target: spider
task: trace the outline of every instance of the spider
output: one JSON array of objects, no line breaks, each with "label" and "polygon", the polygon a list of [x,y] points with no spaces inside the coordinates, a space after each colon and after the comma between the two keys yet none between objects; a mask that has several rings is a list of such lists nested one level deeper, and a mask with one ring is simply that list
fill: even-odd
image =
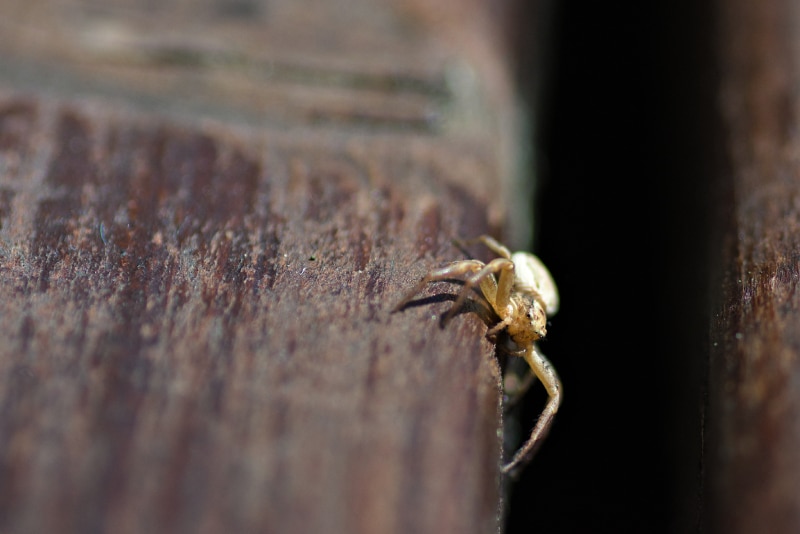
[{"label": "spider", "polygon": [[480,290],[482,301],[492,309],[500,320],[491,326],[485,336],[495,343],[499,333],[505,331],[512,342],[508,352],[523,358],[547,391],[549,399],[528,439],[502,469],[503,474],[514,473],[529,460],[537,446],[547,433],[561,402],[561,383],[555,370],[547,359],[538,349],[536,342],[545,336],[547,317],[556,313],[559,305],[558,292],[551,275],[539,258],[527,252],[516,252],[512,254],[508,248],[489,236],[483,235],[467,243],[480,242],[500,257],[486,263],[472,259],[453,262],[430,272],[394,307],[393,312],[402,310],[428,283],[451,280],[460,276],[464,277],[463,287],[453,306],[442,319],[442,325],[446,324],[462,306],[476,285]]}]

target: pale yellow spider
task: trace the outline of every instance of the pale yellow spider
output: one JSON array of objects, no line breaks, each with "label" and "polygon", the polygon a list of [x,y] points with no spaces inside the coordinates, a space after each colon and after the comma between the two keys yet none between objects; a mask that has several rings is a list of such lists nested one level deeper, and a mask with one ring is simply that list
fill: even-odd
[{"label": "pale yellow spider", "polygon": [[444,324],[460,309],[473,289],[478,286],[484,300],[501,319],[487,331],[487,337],[494,340],[500,332],[505,331],[513,344],[509,352],[524,358],[549,395],[548,401],[528,439],[515,454],[511,461],[502,467],[502,473],[513,473],[529,460],[538,443],[544,438],[560,405],[562,386],[555,370],[545,356],[538,350],[536,342],[545,336],[547,316],[557,313],[559,302],[557,288],[548,270],[535,255],[525,252],[511,253],[508,248],[489,236],[483,235],[474,240],[483,244],[500,257],[486,264],[477,260],[462,260],[434,270],[424,277],[392,311],[402,310],[428,283],[453,279],[460,276],[465,277],[463,287],[453,306],[443,318]]}]

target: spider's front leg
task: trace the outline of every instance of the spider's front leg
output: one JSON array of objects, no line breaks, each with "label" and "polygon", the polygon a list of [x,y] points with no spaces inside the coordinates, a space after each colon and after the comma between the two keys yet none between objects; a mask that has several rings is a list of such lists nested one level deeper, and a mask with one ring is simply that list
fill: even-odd
[{"label": "spider's front leg", "polygon": [[439,281],[451,280],[471,273],[478,272],[484,267],[484,263],[477,260],[462,260],[450,264],[432,271],[422,278],[418,284],[392,309],[392,313],[402,310],[428,283]]},{"label": "spider's front leg", "polygon": [[561,383],[555,370],[545,356],[537,350],[536,345],[532,345],[524,352],[523,356],[533,372],[545,387],[549,397],[548,401],[527,441],[515,454],[511,461],[501,468],[504,474],[510,474],[529,460],[535,448],[546,435],[559,408],[561,401]]},{"label": "spider's front leg", "polygon": [[[453,307],[444,318],[445,323],[451,318],[464,302],[470,292],[474,287],[479,286],[485,299],[496,313],[502,318],[503,322],[491,329],[489,335],[495,334],[507,326],[509,321],[509,315],[506,310],[513,285],[515,267],[513,262],[504,258],[497,258],[485,265],[477,272],[465,280],[463,288]],[[498,273],[499,280],[495,280],[494,275]]]}]

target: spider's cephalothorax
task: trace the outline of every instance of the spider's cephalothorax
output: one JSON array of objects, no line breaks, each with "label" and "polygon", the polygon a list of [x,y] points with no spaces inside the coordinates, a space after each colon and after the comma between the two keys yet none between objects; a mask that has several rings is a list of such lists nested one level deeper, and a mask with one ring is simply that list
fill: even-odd
[{"label": "spider's cephalothorax", "polygon": [[500,256],[486,264],[477,260],[462,260],[434,270],[424,277],[419,283],[393,310],[400,310],[428,283],[464,276],[464,286],[453,306],[444,318],[445,323],[454,315],[474,288],[478,287],[482,298],[500,319],[489,328],[486,335],[493,341],[500,332],[505,331],[515,346],[511,353],[523,357],[536,377],[541,381],[548,393],[549,399],[528,440],[502,469],[504,473],[514,472],[528,461],[536,447],[546,434],[559,407],[561,400],[561,383],[554,369],[536,345],[536,341],[545,336],[547,318],[557,311],[559,304],[558,292],[551,275],[542,262],[534,255],[524,252],[511,253],[508,248],[487,235],[476,239]]},{"label": "spider's cephalothorax", "polygon": [[546,335],[546,326],[547,316],[541,305],[533,298],[529,296],[521,294],[512,294],[510,301],[510,315],[511,319],[505,327],[506,332],[509,336],[517,345],[524,346],[534,342]]}]

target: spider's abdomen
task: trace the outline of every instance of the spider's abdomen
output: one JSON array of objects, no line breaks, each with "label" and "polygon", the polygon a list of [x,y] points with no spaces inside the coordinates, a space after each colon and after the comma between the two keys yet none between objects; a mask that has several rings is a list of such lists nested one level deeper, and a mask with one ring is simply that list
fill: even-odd
[{"label": "spider's abdomen", "polygon": [[559,297],[557,288],[551,274],[539,258],[532,254],[525,252],[514,252],[511,259],[515,266],[516,273],[515,282],[515,288],[520,292],[539,298],[544,306],[546,314],[552,317],[559,309]]}]

